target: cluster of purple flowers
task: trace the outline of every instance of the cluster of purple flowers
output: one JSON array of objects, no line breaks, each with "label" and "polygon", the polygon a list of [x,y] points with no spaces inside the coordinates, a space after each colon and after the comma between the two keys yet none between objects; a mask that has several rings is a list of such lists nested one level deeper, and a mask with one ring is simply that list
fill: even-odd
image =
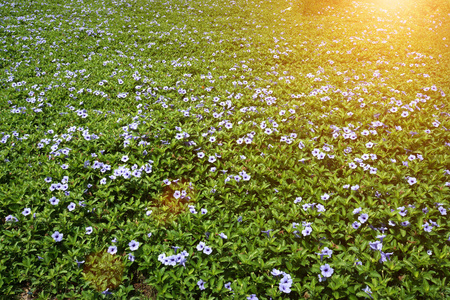
[{"label": "cluster of purple flowers", "polygon": [[203,242],[200,242],[197,246],[197,248],[196,246],[197,251],[204,251],[202,252],[208,255],[210,255],[212,252],[212,248],[208,246],[205,246],[207,245]]},{"label": "cluster of purple flowers", "polygon": [[430,223],[427,222],[421,226],[424,227],[424,231],[429,232],[431,232],[434,226],[435,227],[439,227],[439,225],[435,222],[431,220],[429,220]]},{"label": "cluster of purple flowers", "polygon": [[249,181],[251,178],[251,176],[244,171],[246,170],[241,170],[243,171],[239,172],[239,175],[229,175],[225,178],[224,182],[226,183],[232,180],[233,178],[236,182],[240,182],[241,179],[245,181]]},{"label": "cluster of purple flowers", "polygon": [[8,215],[7,217],[6,215],[5,221],[7,222],[11,222],[15,221],[13,222],[17,222],[20,220],[16,219],[18,218],[12,215]]},{"label": "cluster of purple flowers", "polygon": [[[68,176],[64,176],[61,182],[62,183],[57,183],[53,184],[53,182],[49,188],[50,191],[58,190],[63,191],[67,191],[68,187],[68,183],[69,177]],[[47,177],[45,181],[49,183],[53,180],[49,177]]]},{"label": "cluster of purple flowers", "polygon": [[[312,228],[311,225],[313,224],[308,222],[302,221],[302,226],[305,228],[302,231],[302,235],[305,236],[309,236],[312,232]],[[299,224],[294,222],[292,225],[295,230]],[[297,230],[293,232],[296,237],[300,238],[299,234],[298,236],[298,232]]]},{"label": "cluster of purple flowers", "polygon": [[282,277],[280,280],[279,287],[280,291],[284,292],[285,293],[289,293],[291,292],[291,288],[293,281],[290,275],[282,271],[276,270],[278,269],[273,269],[271,272],[272,275],[276,277],[282,275]]},{"label": "cluster of purple flowers", "polygon": [[316,207],[318,213],[319,212],[325,212],[326,210],[324,206],[324,205],[316,203],[306,203],[302,205],[303,210],[306,211],[310,208],[312,208]]},{"label": "cluster of purple flowers", "polygon": [[178,254],[175,254],[167,257],[165,253],[160,254],[158,257],[158,261],[167,266],[174,266],[177,264],[185,266],[186,261],[189,254],[188,252],[184,250]]},{"label": "cluster of purple flowers", "polygon": [[381,255],[381,257],[379,261],[381,263],[385,262],[388,258],[390,261],[390,257],[393,253],[394,252],[388,253],[386,253],[382,251],[383,243],[382,245],[383,239],[387,236],[385,235],[379,235],[376,237],[380,239],[380,241],[370,242],[369,243],[370,248],[375,251],[379,251]]}]

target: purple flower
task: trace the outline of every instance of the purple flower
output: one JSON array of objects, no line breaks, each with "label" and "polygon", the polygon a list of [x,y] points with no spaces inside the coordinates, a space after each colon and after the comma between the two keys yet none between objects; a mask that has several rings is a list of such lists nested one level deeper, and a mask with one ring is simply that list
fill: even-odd
[{"label": "purple flower", "polygon": [[12,221],[17,222],[18,222],[18,220],[15,216],[9,215],[7,217],[6,215],[5,221],[8,222]]},{"label": "purple flower", "polygon": [[224,287],[229,290],[232,291],[231,284],[231,282],[227,282],[229,283],[225,283]]},{"label": "purple flower", "polygon": [[[383,242],[383,239],[387,236],[383,234],[384,235],[379,235],[375,237],[378,238],[379,238],[381,243]],[[384,234],[384,229],[387,229],[382,227],[379,229],[382,230],[383,228],[383,232]]]},{"label": "purple flower", "polygon": [[379,261],[381,263],[385,262],[388,258],[390,261],[390,257],[393,253],[394,252],[389,253],[385,253],[381,251],[380,250],[381,256],[381,257]]},{"label": "purple flower", "polygon": [[74,202],[72,202],[67,206],[69,207],[67,207],[69,211],[73,211],[75,209],[76,205]]},{"label": "purple flower", "polygon": [[106,289],[106,290],[102,292],[102,294],[107,295],[112,294],[112,292],[109,292],[109,288]]},{"label": "purple flower", "polygon": [[131,253],[128,254],[128,258],[131,262],[135,261],[135,256]]},{"label": "purple flower", "polygon": [[365,223],[368,219],[368,214],[364,213],[365,214],[361,214],[358,218],[358,219],[361,223]]},{"label": "purple flower", "polygon": [[428,222],[422,225],[424,227],[424,231],[429,232],[431,232],[433,227],[428,224]]},{"label": "purple flower", "polygon": [[270,238],[270,232],[274,230],[270,229],[266,231],[261,231],[262,233],[266,233],[268,238]]},{"label": "purple flower", "polygon": [[86,229],[86,234],[89,235],[93,232],[93,229],[90,225],[89,227],[86,227],[85,231]]},{"label": "purple flower", "polygon": [[326,193],[320,197],[322,198],[320,199],[324,200],[328,200],[330,196]]},{"label": "purple flower", "polygon": [[56,241],[54,242],[58,242],[62,241],[63,237],[63,234],[58,232],[59,231],[55,231],[52,235],[52,238]]},{"label": "purple flower", "polygon": [[280,281],[280,284],[284,284],[289,286],[290,287],[292,285],[293,281],[291,278],[292,277],[288,274],[283,272],[283,277]]},{"label": "purple flower", "polygon": [[31,209],[29,208],[25,208],[22,213],[25,217],[26,216],[30,214],[31,213]]},{"label": "purple flower", "polygon": [[367,287],[363,289],[363,293],[364,292],[369,295],[369,297],[373,299],[372,295],[371,297],[372,292],[370,288],[367,286],[365,286]]},{"label": "purple flower", "polygon": [[305,230],[302,230],[303,237],[304,236],[309,236],[312,232],[312,228],[309,226],[308,226],[303,229]]},{"label": "purple flower", "polygon": [[280,283],[279,287],[280,291],[284,292],[285,293],[290,293],[291,291],[290,287],[292,286],[290,284],[286,284]]},{"label": "purple flower", "polygon": [[110,246],[107,251],[109,253],[113,255],[117,253],[117,246]]},{"label": "purple flower", "polygon": [[377,241],[373,242],[369,242],[370,247],[372,250],[381,251],[382,249],[382,243],[380,241]]},{"label": "purple flower", "polygon": [[163,253],[158,256],[158,261],[161,261],[159,262],[164,263],[164,261],[166,258],[166,257],[165,253]]},{"label": "purple flower", "polygon": [[224,239],[227,239],[227,237],[224,233],[220,233],[219,236]]},{"label": "purple flower", "polygon": [[362,224],[356,221],[352,223],[352,227],[355,229],[358,229],[361,225]]},{"label": "purple flower", "polygon": [[324,247],[324,248],[321,253],[323,255],[328,255],[329,258],[331,258],[333,251],[328,248],[329,247]]},{"label": "purple flower", "polygon": [[257,294],[252,294],[246,298],[248,299],[246,300],[258,300],[257,296],[255,295]]},{"label": "purple flower", "polygon": [[362,208],[360,207],[358,208],[357,208],[353,210],[353,214],[357,214],[361,212],[362,210]]},{"label": "purple flower", "polygon": [[201,279],[197,282],[198,287],[199,285],[200,290],[204,290],[205,288],[204,284],[206,283]]},{"label": "purple flower", "polygon": [[402,224],[401,225],[405,227],[406,227],[410,224],[409,221],[404,221],[400,223]]},{"label": "purple flower", "polygon": [[138,249],[139,247],[139,242],[138,242],[134,240],[133,240],[128,244],[129,246],[131,251],[134,251]]},{"label": "purple flower", "polygon": [[198,251],[202,251],[204,249],[205,245],[205,243],[204,242],[200,242],[197,246],[196,248]]},{"label": "purple flower", "polygon": [[187,260],[184,256],[180,255],[179,257],[179,261],[178,259],[177,262],[180,266],[181,265],[186,268],[185,264]]},{"label": "purple flower", "polygon": [[80,266],[80,265],[84,263],[86,261],[82,260],[84,261],[78,261],[76,258],[76,262],[79,268]]},{"label": "purple flower", "polygon": [[329,278],[327,277],[331,277],[334,271],[328,264],[325,264],[320,267],[321,272],[323,276]]},{"label": "purple flower", "polygon": [[242,175],[242,179],[245,181],[249,181],[251,178],[251,176],[245,173],[245,174]]},{"label": "purple flower", "polygon": [[189,206],[189,209],[192,214],[197,214],[197,211],[196,211],[194,206]]},{"label": "purple flower", "polygon": [[274,268],[271,272],[271,273],[273,276],[277,276],[282,275],[282,272]]},{"label": "purple flower", "polygon": [[403,207],[397,208],[400,210],[399,213],[401,216],[405,217],[408,211]]},{"label": "purple flower", "polygon": [[203,254],[204,253],[208,255],[210,255],[212,253],[212,249],[208,246],[205,246],[203,250]]},{"label": "purple flower", "polygon": [[171,247],[175,250],[175,254],[177,254],[178,249],[182,248],[177,246],[173,246]]},{"label": "purple flower", "polygon": [[408,179],[408,183],[411,185],[415,184],[417,182],[416,178],[413,177],[409,177]]},{"label": "purple flower", "polygon": [[429,221],[431,225],[431,226],[435,227],[439,227],[439,225],[435,222],[431,220],[429,220]]}]

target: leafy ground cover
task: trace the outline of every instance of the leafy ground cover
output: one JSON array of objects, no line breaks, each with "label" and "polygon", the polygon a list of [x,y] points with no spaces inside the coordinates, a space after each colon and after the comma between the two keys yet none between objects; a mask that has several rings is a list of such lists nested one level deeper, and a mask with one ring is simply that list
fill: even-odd
[{"label": "leafy ground cover", "polygon": [[449,51],[450,16],[447,1],[430,2],[326,1],[318,6],[312,1],[143,1],[60,1],[0,1],[0,85],[0,295],[7,298],[32,299],[350,299],[444,299],[449,297],[449,221],[447,217],[450,196]]}]

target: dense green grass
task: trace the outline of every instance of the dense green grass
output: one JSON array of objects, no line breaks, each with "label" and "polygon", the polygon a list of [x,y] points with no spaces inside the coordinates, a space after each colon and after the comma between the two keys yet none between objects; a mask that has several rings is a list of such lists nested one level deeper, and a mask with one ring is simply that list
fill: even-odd
[{"label": "dense green grass", "polygon": [[449,222],[447,216],[450,189],[449,78],[450,11],[448,1],[404,1],[394,4],[383,1],[267,1],[47,1],[0,2],[0,216],[0,298],[35,299],[300,299],[449,299]]}]

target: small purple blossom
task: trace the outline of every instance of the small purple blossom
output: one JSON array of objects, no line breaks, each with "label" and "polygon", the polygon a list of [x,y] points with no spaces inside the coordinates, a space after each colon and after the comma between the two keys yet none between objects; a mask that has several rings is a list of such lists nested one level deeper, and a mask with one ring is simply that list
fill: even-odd
[{"label": "small purple blossom", "polygon": [[210,255],[212,252],[212,248],[208,246],[205,246],[203,250],[203,254],[204,252],[205,254]]},{"label": "small purple blossom", "polygon": [[107,251],[109,253],[113,255],[117,253],[117,246],[110,246]]},{"label": "small purple blossom", "polygon": [[73,211],[75,209],[76,205],[74,202],[72,202],[67,206],[69,207],[67,207],[69,211]]},{"label": "small purple blossom", "polygon": [[196,249],[199,251],[203,251],[204,247],[205,247],[205,243],[204,242],[200,242],[197,246]]},{"label": "small purple blossom", "polygon": [[55,231],[52,235],[52,238],[56,241],[54,242],[58,242],[62,241],[63,237],[63,234],[58,232],[59,231]]},{"label": "small purple blossom", "polygon": [[134,240],[133,240],[128,244],[129,246],[131,251],[134,251],[138,249],[139,247],[139,242],[138,242]]},{"label": "small purple blossom", "polygon": [[361,214],[358,218],[358,219],[361,223],[365,223],[368,219],[368,214],[364,213],[365,214]]},{"label": "small purple blossom", "polygon": [[200,290],[205,290],[205,285],[204,287],[205,282],[201,279],[197,282],[198,287],[199,285]]},{"label": "small purple blossom", "polygon": [[331,277],[334,271],[335,270],[328,265],[330,264],[325,264],[320,267],[321,272],[323,276],[329,278],[327,277]]}]

